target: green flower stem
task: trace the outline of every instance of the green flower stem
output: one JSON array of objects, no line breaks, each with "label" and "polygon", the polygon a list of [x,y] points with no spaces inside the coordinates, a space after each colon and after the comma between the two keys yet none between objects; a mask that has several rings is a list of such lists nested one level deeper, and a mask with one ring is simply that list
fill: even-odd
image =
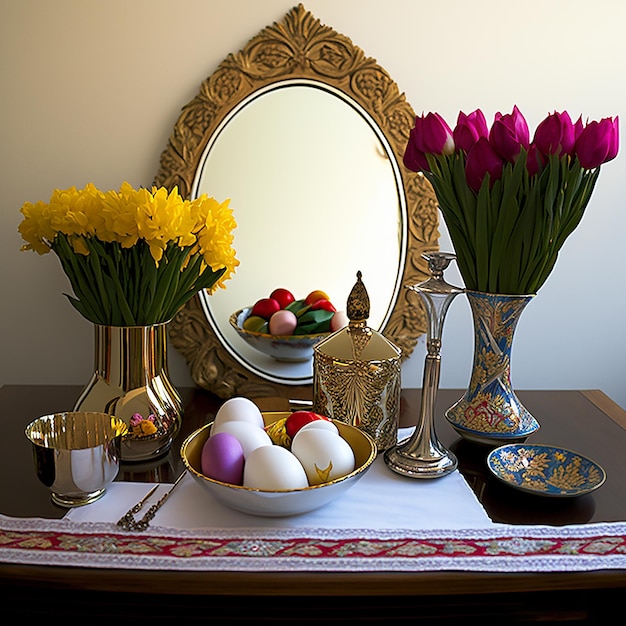
[{"label": "green flower stem", "polygon": [[65,235],[58,234],[52,246],[58,257],[69,280],[76,297],[66,295],[75,308],[84,316],[91,320],[97,320],[102,319],[99,313],[102,309],[102,303],[98,293],[93,291],[93,286],[95,282],[87,257],[74,252]]},{"label": "green flower stem", "polygon": [[112,291],[114,294],[116,305],[111,312],[112,325],[136,325],[136,318],[130,306],[127,296],[128,283],[126,281],[122,267],[121,256],[121,251],[119,245],[111,245],[105,248],[104,244],[92,238],[89,243],[91,244],[90,255],[93,254],[99,261],[101,268],[108,270],[108,277],[106,289]]},{"label": "green flower stem", "polygon": [[150,319],[157,319],[160,315],[162,311],[168,309],[168,304],[178,289],[178,279],[184,259],[188,253],[188,249],[183,249],[173,246],[167,250],[168,255],[164,255],[159,264],[157,271],[159,275],[157,282],[157,287],[153,300],[147,310],[147,314]]},{"label": "green flower stem", "polygon": [[52,245],[70,282],[74,295],[66,295],[71,303],[80,314],[95,324],[120,326],[157,324],[169,321],[199,290],[213,287],[226,271],[226,267],[216,271],[205,265],[202,255],[190,247],[181,248],[171,243],[167,248],[158,266],[152,257],[148,245],[140,241],[130,249],[123,249],[120,244],[82,238],[90,254],[85,255],[74,252],[67,235],[59,234]]},{"label": "green flower stem", "polygon": [[465,157],[462,152],[451,155],[427,155],[431,171],[423,173],[434,189],[456,253],[458,267],[467,289],[485,292],[516,295],[533,294],[544,284],[554,267],[560,250],[567,238],[579,224],[592,194],[600,169],[584,170],[576,158],[549,156],[542,173],[531,177],[526,170],[527,152],[523,152],[514,164],[504,164],[501,178],[491,183],[487,174],[478,193],[470,189],[465,179]]}]

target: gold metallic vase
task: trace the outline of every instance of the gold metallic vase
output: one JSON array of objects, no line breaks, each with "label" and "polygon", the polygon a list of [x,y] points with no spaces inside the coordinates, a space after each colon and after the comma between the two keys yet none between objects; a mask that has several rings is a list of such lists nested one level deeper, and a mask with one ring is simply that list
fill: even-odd
[{"label": "gold metallic vase", "polygon": [[95,371],[90,381],[82,391],[74,407],[74,411],[98,411],[113,415],[123,420],[128,425],[128,432],[122,439],[121,458],[123,462],[147,461],[161,457],[169,451],[171,444],[181,427],[183,411],[181,398],[169,379],[167,363],[167,323],[148,326],[121,327],[94,325],[95,339]]},{"label": "gold metallic vase", "polygon": [[361,272],[357,272],[357,281],[350,294],[347,303],[348,326],[334,333],[314,347],[313,411],[360,428],[374,439],[379,454],[397,442],[401,386],[401,350],[379,333],[366,325],[370,307],[368,294],[361,280]]}]

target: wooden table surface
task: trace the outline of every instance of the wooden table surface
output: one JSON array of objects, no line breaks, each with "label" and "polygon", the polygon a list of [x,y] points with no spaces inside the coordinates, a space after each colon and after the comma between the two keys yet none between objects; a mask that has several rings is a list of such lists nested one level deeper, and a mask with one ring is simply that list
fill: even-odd
[{"label": "wooden table surface", "polygon": [[[53,606],[60,616],[78,616],[95,610],[121,616],[142,615],[185,616],[185,621],[201,621],[209,611],[230,611],[232,619],[226,623],[244,622],[252,616],[314,623],[328,615],[326,599],[341,597],[341,620],[348,623],[354,618],[388,621],[389,616],[411,618],[412,623],[467,617],[494,618],[507,610],[518,617],[510,623],[533,623],[537,619],[586,623],[590,619],[602,619],[626,591],[626,571],[605,571],[548,573],[430,572],[298,573],[262,572],[165,572],[0,564],[0,590],[17,614],[48,615]],[[518,396],[542,427],[526,441],[570,448],[597,461],[607,472],[606,483],[593,493],[576,498],[546,498],[522,493],[498,482],[486,469],[485,456],[491,448],[463,441],[443,417],[443,412],[461,396],[462,391],[441,389],[436,400],[436,431],[441,442],[458,456],[460,470],[493,520],[500,523],[561,525],[626,520],[626,412],[599,391],[518,391]],[[23,432],[28,422],[41,415],[70,409],[81,387],[9,385],[0,388],[0,513],[17,517],[62,517],[66,511],[51,503],[49,493],[34,474],[30,445]],[[158,463],[124,466],[118,480],[171,482],[182,469],[178,451],[185,436],[212,418],[221,401],[202,389],[180,389],[186,407],[182,429],[168,456]],[[401,426],[412,425],[420,412],[421,390],[409,388],[402,393]],[[257,399],[263,410],[284,410],[285,399]],[[297,597],[301,611],[286,608],[285,598]],[[42,602],[28,602],[34,592]]]}]

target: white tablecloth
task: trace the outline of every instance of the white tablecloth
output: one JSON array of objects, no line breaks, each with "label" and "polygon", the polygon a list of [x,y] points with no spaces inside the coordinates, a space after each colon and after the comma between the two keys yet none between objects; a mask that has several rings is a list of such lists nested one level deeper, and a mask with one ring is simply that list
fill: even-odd
[{"label": "white tablecloth", "polygon": [[[110,568],[203,571],[353,571],[462,571],[533,572],[626,569],[626,522],[564,526],[516,526],[493,523],[459,472],[435,479],[412,479],[391,472],[380,455],[363,478],[336,500],[315,511],[297,516],[280,518],[249,515],[230,510],[215,500],[187,474],[145,531],[126,532],[116,525],[117,520],[149,491],[150,484],[115,482],[101,499],[89,505],[70,510],[62,520],[20,519],[0,515],[0,562]],[[162,484],[143,509],[158,500],[171,485]]]},{"label": "white tablecloth", "polygon": [[[363,478],[337,499],[314,511],[295,516],[277,518],[250,515],[232,510],[219,502],[188,474],[168,498],[152,522],[153,526],[180,529],[209,528],[363,528],[374,529],[478,528],[491,526],[492,522],[471,489],[458,471],[437,479],[415,479],[397,475],[386,467],[383,457],[379,455]],[[116,482],[112,484],[101,499],[89,505],[70,510],[65,518],[77,522],[115,522],[151,489],[149,484]],[[140,518],[148,507],[172,486],[163,483],[136,517]]]}]

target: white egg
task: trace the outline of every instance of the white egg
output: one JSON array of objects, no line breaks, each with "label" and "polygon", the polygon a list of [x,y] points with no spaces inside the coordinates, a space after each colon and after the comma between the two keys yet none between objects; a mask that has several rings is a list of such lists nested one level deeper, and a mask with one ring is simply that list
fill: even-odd
[{"label": "white egg", "polygon": [[308,429],[324,429],[339,435],[339,430],[337,426],[332,422],[328,420],[322,419],[324,420],[314,420],[302,426],[299,430]]},{"label": "white egg", "polygon": [[227,400],[221,405],[216,414],[214,421],[214,427],[219,424],[231,421],[241,421],[249,423],[262,428],[264,427],[264,421],[261,411],[255,403],[247,398],[243,397],[234,397]]},{"label": "white egg", "polygon": [[305,488],[309,486],[306,473],[300,461],[287,449],[277,445],[257,447],[246,460],[244,467],[243,485],[252,488],[271,491],[279,491]]},{"label": "white egg", "polygon": [[244,458],[248,458],[249,454],[255,449],[261,446],[273,445],[271,438],[264,429],[244,421],[229,421],[214,425],[211,431],[211,436],[220,432],[226,432],[234,436],[239,442],[243,448]]},{"label": "white egg", "polygon": [[310,485],[315,485],[327,482],[346,475],[353,471],[355,467],[355,457],[352,449],[344,438],[328,430],[317,428],[300,429],[291,442],[291,450],[304,467]]}]

